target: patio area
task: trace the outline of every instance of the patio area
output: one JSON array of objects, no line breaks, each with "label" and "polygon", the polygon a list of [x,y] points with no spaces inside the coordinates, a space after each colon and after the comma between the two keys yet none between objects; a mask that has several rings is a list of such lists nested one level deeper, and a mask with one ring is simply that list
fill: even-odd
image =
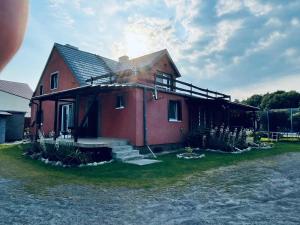
[{"label": "patio area", "polygon": [[44,138],[44,142],[50,144],[55,144],[57,139],[60,142],[65,142],[74,143],[75,146],[81,148],[101,148],[106,147],[111,148],[114,146],[119,146],[128,145],[128,141],[126,139],[110,138],[106,137],[88,138],[78,138],[77,142],[74,142],[74,138],[69,137],[67,138],[60,137],[55,140],[52,138]]}]

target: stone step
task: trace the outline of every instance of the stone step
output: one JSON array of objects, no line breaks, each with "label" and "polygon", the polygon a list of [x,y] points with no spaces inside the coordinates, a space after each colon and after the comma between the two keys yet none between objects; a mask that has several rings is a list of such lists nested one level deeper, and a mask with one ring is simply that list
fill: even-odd
[{"label": "stone step", "polygon": [[117,146],[112,146],[112,152],[119,152],[124,151],[133,150],[133,147],[130,145],[121,145]]},{"label": "stone step", "polygon": [[109,144],[109,145],[113,147],[122,146],[128,145],[128,141],[126,140],[112,140],[114,141],[110,141]]},{"label": "stone step", "polygon": [[138,155],[134,156],[127,156],[120,159],[116,159],[123,162],[131,161],[129,160],[134,160],[143,159],[144,158],[143,155]]},{"label": "stone step", "polygon": [[121,151],[113,152],[113,156],[117,158],[120,158],[131,155],[139,155],[139,151],[137,150],[128,150],[124,151]]}]

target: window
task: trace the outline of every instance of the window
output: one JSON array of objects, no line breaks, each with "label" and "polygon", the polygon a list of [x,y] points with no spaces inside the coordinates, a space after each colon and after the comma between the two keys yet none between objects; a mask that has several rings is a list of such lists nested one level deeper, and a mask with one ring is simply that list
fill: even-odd
[{"label": "window", "polygon": [[121,109],[125,108],[124,97],[123,95],[118,95],[116,99],[116,109]]},{"label": "window", "polygon": [[44,94],[43,85],[40,85],[39,90],[39,95],[43,95]]},{"label": "window", "polygon": [[168,116],[169,121],[173,122],[176,121],[182,121],[182,112],[181,101],[177,101],[171,100],[169,101]]},{"label": "window", "polygon": [[169,74],[161,73],[163,72],[158,72],[156,75],[156,83],[159,83],[155,85],[157,86],[156,87],[160,88],[161,89],[170,90],[171,82],[171,76]]},{"label": "window", "polygon": [[74,126],[74,116],[73,105],[71,104],[65,104],[67,105],[62,105],[61,112],[61,131],[66,132],[66,131]]},{"label": "window", "polygon": [[53,89],[57,89],[58,87],[58,72],[51,74],[50,82],[50,86],[51,90]]}]

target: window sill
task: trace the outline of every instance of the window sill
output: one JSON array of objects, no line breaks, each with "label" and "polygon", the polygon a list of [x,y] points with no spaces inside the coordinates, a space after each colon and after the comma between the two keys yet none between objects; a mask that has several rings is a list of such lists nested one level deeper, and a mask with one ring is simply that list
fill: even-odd
[{"label": "window sill", "polygon": [[120,107],[114,108],[119,110],[121,109],[124,109],[126,107],[122,106]]},{"label": "window sill", "polygon": [[169,122],[182,122],[182,120],[170,119],[169,118]]}]

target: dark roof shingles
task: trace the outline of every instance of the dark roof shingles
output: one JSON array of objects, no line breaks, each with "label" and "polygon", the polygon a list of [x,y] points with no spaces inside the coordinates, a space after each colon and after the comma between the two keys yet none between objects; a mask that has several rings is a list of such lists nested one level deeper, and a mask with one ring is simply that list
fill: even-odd
[{"label": "dark roof shingles", "polygon": [[86,84],[86,80],[91,78],[92,77],[103,75],[111,72],[110,68],[106,65],[106,63],[103,59],[103,58],[97,55],[79,50],[73,47],[70,47],[66,45],[55,44],[55,46],[63,57],[67,64],[73,72],[81,86]]},{"label": "dark roof shingles", "polygon": [[74,74],[81,86],[86,84],[86,80],[90,78],[107,74],[112,73],[116,73],[127,70],[132,70],[135,68],[141,68],[150,65],[152,65],[155,61],[157,59],[164,54],[168,54],[166,49],[136,58],[129,60],[128,62],[122,63],[94,54],[88,52],[82,51],[75,47],[68,45],[63,45],[55,43],[55,46],[63,57],[66,63],[70,68]]}]

